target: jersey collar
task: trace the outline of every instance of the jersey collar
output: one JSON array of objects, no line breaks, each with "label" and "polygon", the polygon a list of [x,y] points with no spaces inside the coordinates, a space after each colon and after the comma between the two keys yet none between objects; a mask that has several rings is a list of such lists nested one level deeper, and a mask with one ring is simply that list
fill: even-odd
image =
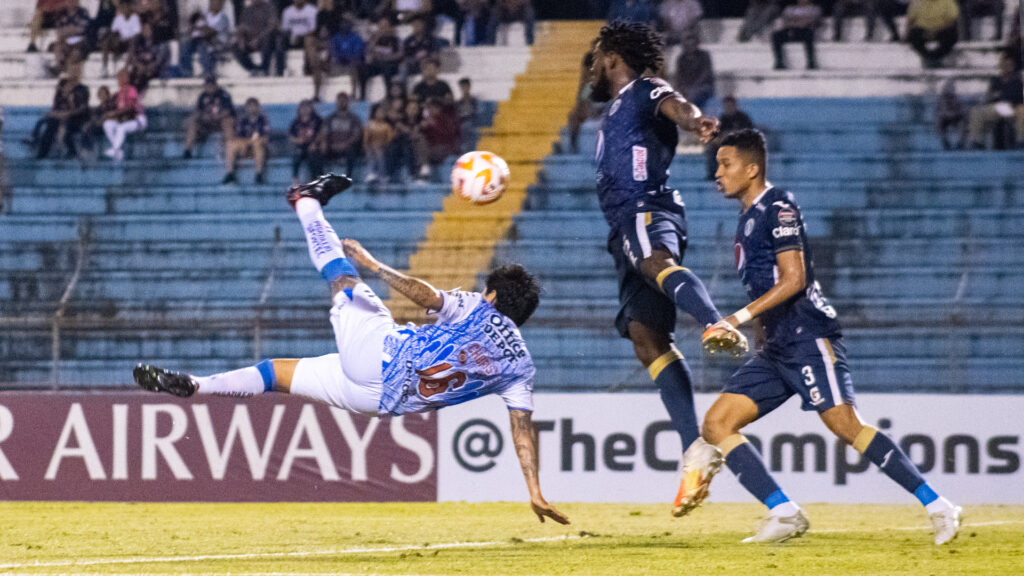
[{"label": "jersey collar", "polygon": [[751,206],[757,205],[761,200],[768,192],[774,188],[774,187],[770,182],[766,182],[766,187],[752,202]]},{"label": "jersey collar", "polygon": [[636,83],[637,80],[639,80],[639,77],[629,83],[621,89],[619,91],[617,95],[620,96],[624,93],[631,88],[632,85]]}]

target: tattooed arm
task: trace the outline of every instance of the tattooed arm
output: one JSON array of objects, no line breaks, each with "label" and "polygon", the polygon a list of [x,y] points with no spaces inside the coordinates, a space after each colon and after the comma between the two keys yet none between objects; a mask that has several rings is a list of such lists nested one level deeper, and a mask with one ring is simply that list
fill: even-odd
[{"label": "tattooed arm", "polygon": [[538,461],[534,431],[531,419],[531,412],[513,409],[509,411],[512,434],[516,452],[529,491],[532,509],[542,523],[546,516],[561,524],[569,524],[569,518],[545,501],[541,493],[538,471]]},{"label": "tattooed arm", "polygon": [[443,305],[443,298],[442,293],[425,281],[399,272],[375,259],[370,253],[355,240],[346,238],[342,242],[346,256],[352,258],[360,265],[368,269],[389,284],[391,288],[402,294],[418,305],[431,310],[440,310]]}]

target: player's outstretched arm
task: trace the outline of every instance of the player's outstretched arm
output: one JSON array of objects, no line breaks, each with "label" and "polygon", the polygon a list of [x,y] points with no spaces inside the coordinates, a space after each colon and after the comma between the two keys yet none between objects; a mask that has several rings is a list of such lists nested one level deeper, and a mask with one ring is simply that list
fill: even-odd
[{"label": "player's outstretched arm", "polygon": [[341,242],[347,256],[353,259],[361,266],[369,270],[388,283],[391,288],[402,294],[418,305],[430,310],[439,310],[443,305],[443,298],[442,293],[425,281],[399,272],[380,262],[356,240],[346,238]]},{"label": "player's outstretched arm", "polygon": [[509,411],[512,434],[517,456],[520,462],[529,492],[531,501],[531,508],[542,523],[546,516],[561,524],[570,524],[569,518],[545,501],[541,493],[539,481],[537,451],[531,417],[531,412],[513,409]]},{"label": "player's outstretched arm", "polygon": [[806,288],[806,275],[802,250],[793,249],[778,253],[777,260],[779,275],[777,283],[767,292],[737,312],[722,320],[735,328],[744,323],[785,302]]},{"label": "player's outstretched arm", "polygon": [[668,97],[659,106],[659,112],[674,122],[683,130],[696,133],[702,143],[706,143],[717,135],[719,127],[717,118],[703,115],[700,109],[695,105],[680,97]]}]

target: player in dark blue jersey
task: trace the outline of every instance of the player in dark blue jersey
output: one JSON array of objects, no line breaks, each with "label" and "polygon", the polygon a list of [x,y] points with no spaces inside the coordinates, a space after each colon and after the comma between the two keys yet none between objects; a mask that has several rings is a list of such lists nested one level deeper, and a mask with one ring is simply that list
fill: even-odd
[{"label": "player in dark blue jersey", "polygon": [[[702,140],[708,140],[717,132],[717,119],[706,117],[662,79],[651,75],[663,66],[663,45],[660,37],[645,25],[618,23],[603,27],[593,51],[591,73],[592,99],[606,104],[597,145],[597,183],[600,206],[610,226],[608,249],[614,258],[619,279],[620,309],[615,323],[620,335],[633,341],[635,353],[657,385],[673,425],[681,437],[684,453],[681,486],[673,504],[673,515],[681,516],[703,501],[711,478],[723,462],[719,450],[701,439],[694,407],[690,370],[673,343],[677,306],[695,318],[702,330],[722,319],[698,277],[681,265],[686,246],[685,208],[678,192],[668,186],[669,167],[674,156],[680,128],[698,134]],[[705,342],[712,349],[746,350],[746,341],[738,331],[726,326],[712,330]]]},{"label": "player in dark blue jersey", "polygon": [[802,216],[792,194],[769,184],[765,177],[766,155],[764,136],[758,131],[749,129],[725,135],[718,153],[717,186],[726,198],[739,200],[741,209],[735,240],[738,273],[752,302],[720,322],[734,328],[753,320],[755,329],[763,334],[763,347],[733,375],[705,417],[702,436],[722,450],[726,464],[745,488],[771,509],[769,516],[755,535],[743,542],[778,542],[802,535],[810,526],[801,509],[780,490],[758,455],[739,430],[778,407],[794,394],[801,396],[803,410],[816,410],[827,428],[881,468],[884,473],[920,500],[930,515],[935,531],[935,542],[938,546],[954,538],[959,530],[961,510],[931,489],[907,455],[885,434],[864,423],[856,409],[853,388],[837,315],[816,281]]}]

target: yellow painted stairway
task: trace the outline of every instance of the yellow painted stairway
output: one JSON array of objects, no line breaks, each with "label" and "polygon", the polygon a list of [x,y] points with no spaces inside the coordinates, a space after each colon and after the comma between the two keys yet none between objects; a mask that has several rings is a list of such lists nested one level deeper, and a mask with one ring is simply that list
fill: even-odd
[{"label": "yellow painted stairway", "polygon": [[[476,148],[495,152],[508,162],[511,174],[509,188],[497,202],[482,206],[472,205],[452,194],[445,198],[442,210],[434,214],[424,239],[410,257],[408,274],[427,280],[441,289],[460,287],[469,290],[475,289],[478,274],[486,271],[493,258],[495,246],[507,236],[515,216],[521,211],[529,186],[535,183],[543,159],[550,153],[569,112],[575,104],[581,60],[591,41],[599,32],[601,21],[564,21],[542,23],[525,72],[517,76],[509,100],[499,103],[492,128],[484,132]],[[400,295],[394,294],[388,305],[398,321],[425,321],[424,313]]]}]

